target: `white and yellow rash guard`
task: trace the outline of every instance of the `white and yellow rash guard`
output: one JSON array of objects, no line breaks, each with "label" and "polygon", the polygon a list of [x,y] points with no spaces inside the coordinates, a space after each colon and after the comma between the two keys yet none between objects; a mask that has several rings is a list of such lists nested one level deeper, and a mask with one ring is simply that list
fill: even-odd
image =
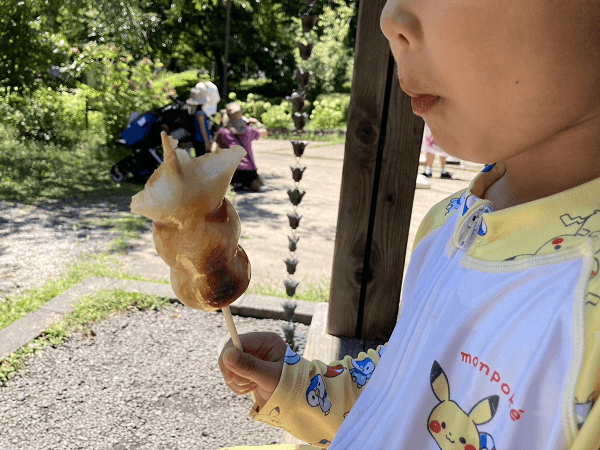
[{"label": "white and yellow rash guard", "polygon": [[548,450],[552,449],[599,450],[600,444],[600,351],[600,178],[550,197],[498,211],[486,200],[482,199],[487,188],[504,174],[505,168],[500,164],[486,167],[467,188],[433,207],[421,224],[406,277],[400,318],[387,345],[328,365],[318,361],[310,362],[288,350],[279,386],[262,410],[250,412],[254,419],[286,430],[313,446],[279,446],[285,448],[464,450]]}]

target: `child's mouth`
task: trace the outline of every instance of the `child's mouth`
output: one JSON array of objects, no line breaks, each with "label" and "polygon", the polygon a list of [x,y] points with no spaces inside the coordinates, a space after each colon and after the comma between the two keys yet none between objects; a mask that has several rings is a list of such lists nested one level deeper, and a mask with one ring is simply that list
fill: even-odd
[{"label": "child's mouth", "polygon": [[417,115],[422,115],[430,111],[433,106],[438,102],[440,96],[435,96],[427,94],[423,95],[419,95],[415,97],[411,97],[411,105],[413,112]]}]

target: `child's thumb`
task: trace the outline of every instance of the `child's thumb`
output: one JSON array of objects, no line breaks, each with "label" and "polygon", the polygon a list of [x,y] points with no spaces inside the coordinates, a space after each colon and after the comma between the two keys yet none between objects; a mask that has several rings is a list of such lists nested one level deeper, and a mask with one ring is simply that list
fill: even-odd
[{"label": "child's thumb", "polygon": [[259,359],[252,355],[244,352],[242,352],[233,347],[231,347],[224,352],[223,356],[223,360],[231,371],[240,376],[248,379],[260,384],[273,381],[273,377],[276,376],[273,364]]}]

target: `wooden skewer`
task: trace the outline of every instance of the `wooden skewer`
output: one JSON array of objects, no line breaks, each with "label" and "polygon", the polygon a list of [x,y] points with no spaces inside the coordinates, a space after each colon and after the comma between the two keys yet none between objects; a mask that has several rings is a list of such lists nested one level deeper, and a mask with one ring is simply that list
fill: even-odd
[{"label": "wooden skewer", "polygon": [[[236,349],[243,352],[244,351],[236,328],[233,319],[229,306],[222,309],[228,328],[232,338],[233,343]],[[256,403],[255,393],[251,391],[252,400]]]},{"label": "wooden skewer", "polygon": [[222,309],[228,328],[232,338],[233,343],[236,349],[243,352],[244,351],[240,341],[239,336],[237,332],[229,306]]}]

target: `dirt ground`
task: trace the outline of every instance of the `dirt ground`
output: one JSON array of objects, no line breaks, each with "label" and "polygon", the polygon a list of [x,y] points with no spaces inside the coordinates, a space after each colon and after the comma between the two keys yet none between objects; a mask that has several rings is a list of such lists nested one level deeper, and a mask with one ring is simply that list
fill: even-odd
[{"label": "dirt ground", "polygon": [[[291,233],[287,214],[294,211],[286,191],[294,188],[290,167],[297,164],[290,141],[266,139],[254,142],[253,148],[259,173],[269,187],[268,191],[259,193],[241,192],[236,194],[235,204],[242,222],[242,237],[240,243],[246,251],[252,265],[252,283],[274,283],[280,285],[287,276],[284,260],[289,256],[288,237]],[[311,142],[307,147],[300,162],[306,169],[298,188],[306,193],[297,210],[302,217],[296,234],[300,237],[295,255],[299,261],[294,278],[303,285],[331,277],[344,153],[344,145],[331,145],[325,142]],[[467,163],[445,167],[455,176],[453,180],[439,179],[440,167],[436,158],[430,189],[416,189],[409,235],[408,251],[410,252],[418,225],[431,206],[468,185],[482,165]],[[126,258],[126,267],[129,271],[159,278],[168,278],[168,268],[156,254],[150,233],[146,233]]]}]

